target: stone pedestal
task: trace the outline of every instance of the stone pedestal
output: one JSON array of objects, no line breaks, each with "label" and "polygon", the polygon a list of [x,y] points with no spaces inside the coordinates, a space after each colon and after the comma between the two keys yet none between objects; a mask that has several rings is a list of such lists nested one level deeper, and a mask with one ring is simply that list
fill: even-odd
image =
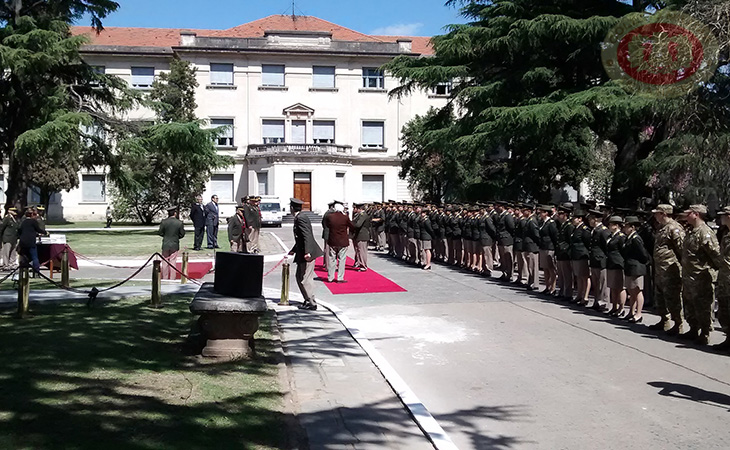
[{"label": "stone pedestal", "polygon": [[254,355],[255,350],[254,335],[259,325],[259,317],[265,313],[267,308],[264,296],[244,299],[221,295],[214,292],[214,283],[205,283],[199,290],[190,306],[191,313],[200,315],[198,322],[203,337],[206,341],[206,345],[202,352],[203,356],[229,359],[248,358]]}]

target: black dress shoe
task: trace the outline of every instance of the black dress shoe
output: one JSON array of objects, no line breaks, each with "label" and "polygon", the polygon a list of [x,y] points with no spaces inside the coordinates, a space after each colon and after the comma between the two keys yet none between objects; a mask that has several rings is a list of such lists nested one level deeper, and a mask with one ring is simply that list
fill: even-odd
[{"label": "black dress shoe", "polygon": [[628,321],[628,322],[633,323],[642,323],[643,319],[643,316],[638,318],[638,319],[634,316],[632,316]]},{"label": "black dress shoe", "polygon": [[529,292],[537,291],[539,288],[531,286],[527,286],[526,289]]},{"label": "black dress shoe", "polygon": [[338,280],[337,283],[346,283],[349,281],[342,279],[344,280]]}]

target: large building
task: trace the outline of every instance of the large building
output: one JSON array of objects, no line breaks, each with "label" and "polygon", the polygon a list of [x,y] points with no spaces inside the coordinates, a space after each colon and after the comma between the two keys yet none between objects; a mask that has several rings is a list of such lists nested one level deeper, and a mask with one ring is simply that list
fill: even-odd
[{"label": "large building", "polygon": [[[314,17],[275,15],[226,30],[123,28],[110,27],[98,34],[86,27],[75,27],[73,33],[88,35],[90,43],[83,48],[84,60],[108,74],[119,76],[136,89],[148,90],[157,75],[168,70],[171,59],[177,57],[192,62],[196,66],[199,85],[197,93],[197,117],[210,120],[211,126],[228,126],[228,130],[217,142],[219,151],[234,158],[235,166],[214,174],[204,194],[207,200],[213,193],[219,196],[223,214],[231,214],[238,199],[246,195],[274,195],[286,199],[293,196],[306,201],[306,208],[320,213],[332,199],[349,202],[411,199],[408,183],[399,177],[402,126],[415,115],[445,104],[451,87],[443,85],[429,92],[418,92],[399,100],[388,97],[388,91],[397,86],[397,81],[377,69],[396,56],[426,57],[432,54],[429,38],[366,35]],[[80,189],[53,195],[50,215],[80,220],[102,217],[110,200],[107,194],[105,173],[80,173]],[[150,120],[155,116],[150,110],[137,110],[129,115],[128,120]]]}]

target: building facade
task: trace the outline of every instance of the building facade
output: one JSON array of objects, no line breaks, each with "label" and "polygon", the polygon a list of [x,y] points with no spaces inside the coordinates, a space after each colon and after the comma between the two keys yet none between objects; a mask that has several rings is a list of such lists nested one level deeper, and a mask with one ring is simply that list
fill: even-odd
[{"label": "building facade", "polygon": [[[134,89],[149,90],[156,76],[168,70],[171,59],[176,56],[195,64],[199,85],[196,96],[198,118],[209,120],[210,126],[225,126],[227,131],[217,141],[219,152],[233,157],[236,165],[213,175],[204,194],[206,201],[214,194],[218,195],[223,214],[232,214],[237,201],[245,195],[273,195],[282,198],[297,197],[305,201],[305,208],[321,213],[333,199],[349,203],[364,201],[407,200],[411,198],[407,181],[399,177],[402,127],[417,114],[425,114],[430,107],[442,107],[447,100],[449,86],[443,86],[428,92],[418,92],[400,99],[390,98],[388,93],[398,82],[377,69],[400,54],[416,58],[432,55],[428,37],[370,36],[309,16],[271,16],[228,30],[194,30],[109,28],[97,35],[87,28],[75,27],[73,33],[89,35],[90,43],[83,48],[83,57],[92,66],[128,81]],[[54,195],[49,214],[71,220],[102,218],[110,199],[107,191],[104,170],[91,173],[80,173],[80,189]],[[128,120],[153,120],[154,112],[141,108],[129,114]]]}]

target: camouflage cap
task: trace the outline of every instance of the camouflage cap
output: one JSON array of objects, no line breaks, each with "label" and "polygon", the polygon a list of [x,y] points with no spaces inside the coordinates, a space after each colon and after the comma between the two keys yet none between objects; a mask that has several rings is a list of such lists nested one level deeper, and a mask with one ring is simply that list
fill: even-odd
[{"label": "camouflage cap", "polygon": [[650,212],[655,213],[663,213],[669,215],[673,213],[674,209],[672,205],[666,204],[660,204],[656,206],[657,207]]},{"label": "camouflage cap", "polygon": [[721,209],[722,210],[717,211],[716,215],[730,215],[730,206],[726,206]]},{"label": "camouflage cap", "polygon": [[684,212],[687,213],[694,212],[702,215],[706,215],[708,212],[706,205],[696,204],[694,205],[690,205],[690,207]]}]

